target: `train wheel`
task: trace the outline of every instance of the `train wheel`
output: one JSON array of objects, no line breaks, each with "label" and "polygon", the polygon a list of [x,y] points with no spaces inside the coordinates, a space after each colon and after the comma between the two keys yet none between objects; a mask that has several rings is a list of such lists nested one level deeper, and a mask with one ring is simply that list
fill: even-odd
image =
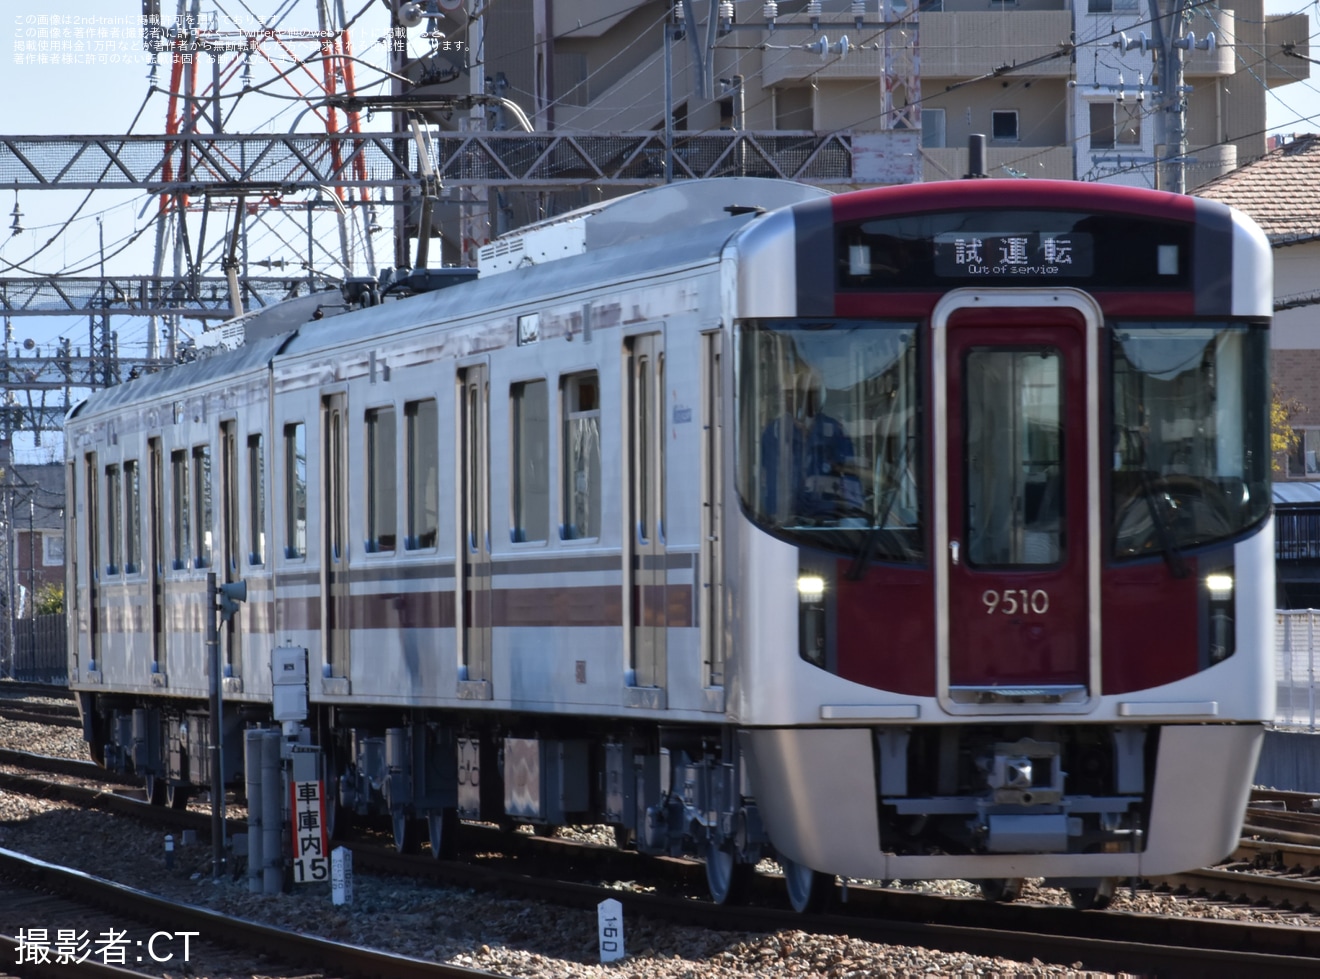
[{"label": "train wheel", "polygon": [[411,817],[403,808],[391,813],[391,818],[395,848],[397,853],[415,853],[420,852],[421,837],[421,820]]},{"label": "train wheel", "polygon": [[1009,878],[1007,879],[982,879],[977,881],[984,897],[988,900],[1003,903],[1009,903],[1015,900],[1020,896],[1023,880],[1019,878]]},{"label": "train wheel", "polygon": [[167,781],[154,774],[146,774],[144,778],[144,786],[145,796],[151,805],[164,806],[167,800]]},{"label": "train wheel", "polygon": [[833,894],[835,877],[815,870],[780,856],[790,906],[798,913],[816,913],[824,908]]},{"label": "train wheel", "polygon": [[166,802],[171,809],[180,810],[185,810],[192,794],[191,787],[170,783],[166,788]]},{"label": "train wheel", "polygon": [[713,846],[708,847],[705,859],[705,867],[709,893],[715,904],[722,905],[738,904],[742,902],[747,892],[754,869],[753,865],[738,861],[735,853],[730,849]]},{"label": "train wheel", "polygon": [[1102,910],[1108,908],[1112,901],[1114,886],[1114,879],[1105,879],[1096,882],[1095,886],[1069,888],[1068,892],[1074,908],[1081,910]]},{"label": "train wheel", "polygon": [[457,811],[453,809],[445,809],[438,813],[434,812],[427,815],[427,823],[431,854],[434,859],[452,859],[456,851],[456,838],[459,825]]}]

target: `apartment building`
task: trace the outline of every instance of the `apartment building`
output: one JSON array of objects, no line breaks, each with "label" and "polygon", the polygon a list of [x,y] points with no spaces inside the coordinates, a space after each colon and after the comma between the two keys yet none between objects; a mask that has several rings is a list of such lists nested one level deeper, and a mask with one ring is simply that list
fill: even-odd
[{"label": "apartment building", "polygon": [[[439,114],[434,121],[444,129],[512,127],[521,115],[538,131],[622,132],[664,129],[668,113],[681,148],[682,134],[733,128],[758,133],[849,133],[858,184],[958,178],[966,174],[968,137],[979,132],[989,137],[987,169],[992,176],[1092,179],[1155,186],[1157,157],[1166,156],[1173,106],[1184,105],[1187,190],[1264,154],[1267,89],[1309,76],[1307,15],[1265,16],[1263,0],[1234,0],[1203,6],[1182,0],[1185,48],[1162,79],[1157,50],[1172,21],[1152,22],[1151,5],[1169,13],[1174,0],[929,0],[830,0],[650,2],[631,0],[502,0],[471,22],[457,0],[427,0],[438,11],[448,10],[432,52],[404,67],[419,93],[485,92],[507,100],[511,111]],[[1171,67],[1182,62],[1181,86]]]},{"label": "apartment building", "polygon": [[[605,172],[613,155],[629,160],[628,177],[598,178],[592,166],[543,166],[565,178],[525,187],[500,176],[506,168],[474,151],[471,167],[495,175],[487,186],[445,190],[428,211],[435,251],[443,264],[475,264],[478,249],[502,232],[665,179],[665,172],[793,176],[795,165],[820,153],[823,141],[840,162],[830,173],[830,189],[959,178],[967,174],[969,136],[987,135],[986,171],[990,176],[1097,180],[1190,190],[1266,153],[1265,109],[1270,89],[1309,76],[1308,15],[1265,16],[1263,0],[1229,0],[1213,7],[1180,0],[949,0],[706,0],[503,0],[471,18],[462,0],[425,0],[396,67],[411,105],[441,134],[488,129],[593,136],[554,153],[592,155]],[[1156,57],[1171,19],[1152,22],[1149,3],[1185,10],[1180,79]],[[1188,148],[1179,174],[1155,163],[1171,156],[1169,131],[1182,121]],[[510,151],[536,161],[548,151],[530,138]],[[636,160],[638,132],[657,134],[643,160]],[[735,151],[709,133],[758,143]],[[419,206],[408,221],[410,238],[421,225]]]}]

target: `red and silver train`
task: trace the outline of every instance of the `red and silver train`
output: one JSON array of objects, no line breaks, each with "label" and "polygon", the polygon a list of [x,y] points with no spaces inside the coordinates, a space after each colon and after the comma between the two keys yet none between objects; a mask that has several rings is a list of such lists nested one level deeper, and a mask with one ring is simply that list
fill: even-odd
[{"label": "red and silver train", "polygon": [[971,878],[1002,899],[1029,877],[1070,887],[1078,906],[1103,906],[1116,880],[1207,865],[1233,849],[1273,697],[1268,341],[1273,286],[1269,244],[1251,220],[1213,201],[1072,182],[973,180],[830,194],[792,183],[732,178],[662,187],[570,214],[495,242],[480,269],[418,275],[442,287],[397,300],[367,287],[234,350],[95,393],[67,418],[71,629],[68,669],[94,755],[176,801],[210,779],[207,580],[247,583],[247,604],[219,631],[225,781],[241,771],[243,727],[282,725],[289,741],[319,746],[333,817],[389,816],[400,848],[424,837],[443,854],[460,818],[551,827],[603,822],[644,852],[702,855],[714,898],[734,901],[761,857],[781,860],[794,907],[816,907],[840,878]]}]

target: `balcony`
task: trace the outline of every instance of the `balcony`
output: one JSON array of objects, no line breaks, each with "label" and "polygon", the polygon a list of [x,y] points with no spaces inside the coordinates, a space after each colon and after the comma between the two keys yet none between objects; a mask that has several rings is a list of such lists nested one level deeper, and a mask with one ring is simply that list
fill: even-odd
[{"label": "balcony", "polygon": [[[1004,177],[1022,174],[1029,178],[1042,179],[1074,179],[1073,152],[1069,146],[1028,147],[990,147],[986,148],[986,169],[990,177]],[[968,171],[968,150],[964,147],[943,147],[939,148],[922,148],[921,153],[923,159],[922,178],[926,182],[962,178]]]},{"label": "balcony", "polygon": [[[1068,41],[1072,30],[1072,12],[1064,10],[1008,10],[991,12],[921,13],[919,51],[922,77],[969,78],[987,74],[1002,66],[1018,64],[1060,51],[1060,45]],[[759,41],[774,46],[762,53],[763,86],[802,84],[817,80],[879,79],[883,73],[884,53],[879,48],[852,49],[843,60],[832,54],[824,59],[814,52],[787,49],[791,46],[808,42],[816,36],[805,30],[783,30],[784,26],[809,24],[805,15],[779,17],[780,29],[757,36]],[[856,44],[860,34],[847,14],[826,14],[821,18],[819,31],[835,43],[845,34]],[[1071,73],[1071,58],[1065,56],[1043,62],[1021,72],[1030,76],[1068,77]],[[906,42],[906,30],[894,30],[893,43],[899,46]],[[875,31],[863,29],[862,36],[870,37]]]}]

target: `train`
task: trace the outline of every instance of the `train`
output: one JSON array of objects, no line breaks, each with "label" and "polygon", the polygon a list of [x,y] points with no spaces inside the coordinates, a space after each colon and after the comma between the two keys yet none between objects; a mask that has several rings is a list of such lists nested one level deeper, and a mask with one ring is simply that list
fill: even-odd
[{"label": "train", "polygon": [[[1273,563],[1268,365],[1273,273],[1268,241],[1250,218],[1219,203],[1164,192],[1079,182],[974,179],[833,193],[787,181],[731,177],[674,183],[587,206],[493,240],[476,269],[403,270],[252,314],[241,345],[93,393],[66,417],[69,669],[91,755],[175,806],[213,781],[240,784],[244,730],[280,730],[288,750],[316,751],[330,828],[376,819],[398,847],[448,855],[463,820],[548,832],[577,824],[608,825],[620,846],[703,859],[712,900],[740,901],[759,861],[778,860],[793,909],[819,909],[845,880],[971,879],[992,899],[1009,900],[1033,877],[1067,889],[1079,909],[1107,906],[1116,882],[1208,865],[1234,849],[1272,702]],[[247,599],[216,619],[218,599],[239,589]]]}]

